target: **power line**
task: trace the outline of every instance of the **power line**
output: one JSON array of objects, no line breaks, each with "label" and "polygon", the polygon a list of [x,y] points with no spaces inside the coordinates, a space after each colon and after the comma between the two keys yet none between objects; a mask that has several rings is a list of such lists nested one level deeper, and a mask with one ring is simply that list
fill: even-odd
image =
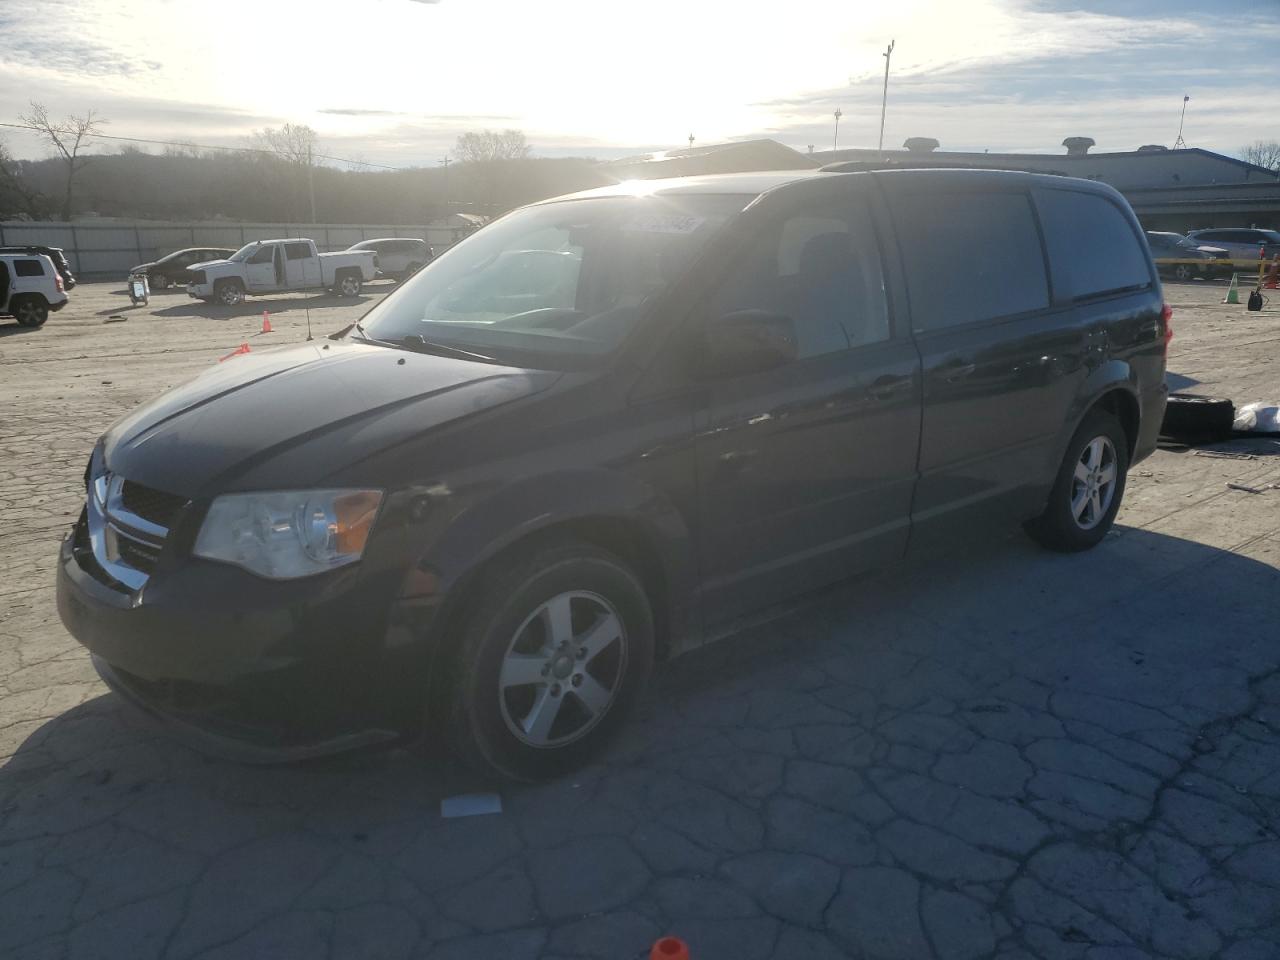
[{"label": "power line", "polygon": [[[91,133],[86,136],[109,140],[137,143],[258,154],[269,156],[277,156],[271,151],[259,148],[201,144],[185,141],[170,141],[155,139],[103,134],[99,133]],[[396,171],[410,168],[387,165],[366,161],[327,155],[315,154],[313,158]],[[32,125],[0,122],[0,127],[26,130],[40,133],[41,129]]]}]

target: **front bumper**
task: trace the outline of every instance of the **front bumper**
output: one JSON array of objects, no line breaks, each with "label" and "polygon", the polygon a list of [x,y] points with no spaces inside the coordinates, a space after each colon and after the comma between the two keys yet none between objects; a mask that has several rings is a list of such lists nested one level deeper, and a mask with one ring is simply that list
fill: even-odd
[{"label": "front bumper", "polygon": [[362,583],[355,567],[297,581],[268,581],[227,565],[188,559],[161,565],[141,588],[133,591],[111,579],[89,550],[84,517],[61,544],[57,577],[57,601],[60,617],[71,634],[92,653],[99,673],[112,689],[166,721],[177,732],[203,749],[247,762],[283,762],[390,740],[412,731],[407,721],[421,716],[419,699],[418,647],[387,626],[393,606],[375,583]]}]

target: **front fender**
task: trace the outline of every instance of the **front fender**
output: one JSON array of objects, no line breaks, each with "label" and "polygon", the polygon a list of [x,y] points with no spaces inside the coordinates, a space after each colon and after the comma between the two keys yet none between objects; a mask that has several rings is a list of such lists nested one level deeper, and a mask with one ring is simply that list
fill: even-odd
[{"label": "front fender", "polygon": [[466,576],[519,541],[560,526],[596,520],[624,524],[658,560],[668,596],[686,595],[692,588],[696,570],[691,532],[684,516],[664,494],[639,478],[598,467],[538,475],[511,483],[467,505],[418,557],[415,568],[433,573],[441,596],[450,593]]}]

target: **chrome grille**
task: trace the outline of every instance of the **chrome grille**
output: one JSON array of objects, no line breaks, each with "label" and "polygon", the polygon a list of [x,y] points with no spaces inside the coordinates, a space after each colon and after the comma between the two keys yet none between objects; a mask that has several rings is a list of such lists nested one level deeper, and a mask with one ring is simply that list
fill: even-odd
[{"label": "chrome grille", "polygon": [[141,485],[124,479],[121,491],[121,497],[124,508],[135,515],[158,525],[168,528],[172,526],[177,514],[187,504],[185,498]]},{"label": "chrome grille", "polygon": [[109,472],[92,477],[86,500],[86,515],[90,544],[95,560],[109,576],[130,590],[140,590],[154,570],[170,528],[187,501],[181,497],[131,482]]}]

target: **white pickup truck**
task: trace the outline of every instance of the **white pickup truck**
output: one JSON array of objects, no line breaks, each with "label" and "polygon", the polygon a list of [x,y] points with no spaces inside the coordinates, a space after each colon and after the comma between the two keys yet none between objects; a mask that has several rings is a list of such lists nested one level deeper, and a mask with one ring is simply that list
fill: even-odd
[{"label": "white pickup truck", "polygon": [[342,296],[353,297],[359,295],[363,283],[376,278],[376,255],[371,251],[351,251],[320,253],[311,239],[276,239],[250,242],[227,259],[193,264],[188,270],[187,295],[201,300],[232,306],[242,303],[247,295],[320,289],[330,290]]}]

